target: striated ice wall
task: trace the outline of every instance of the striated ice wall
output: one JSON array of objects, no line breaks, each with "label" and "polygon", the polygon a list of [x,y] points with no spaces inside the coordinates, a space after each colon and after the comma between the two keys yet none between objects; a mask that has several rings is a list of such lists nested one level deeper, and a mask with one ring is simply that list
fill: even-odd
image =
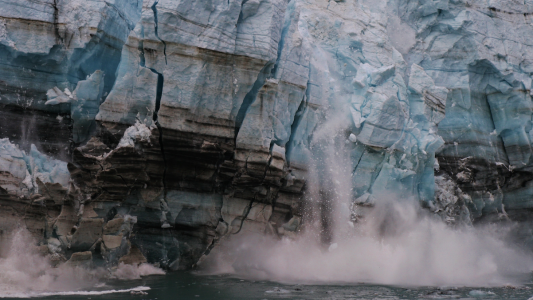
[{"label": "striated ice wall", "polygon": [[[0,199],[3,207],[13,207],[19,214],[0,225],[11,229],[18,218],[32,219],[32,232],[44,243],[58,245],[54,251],[66,261],[73,253],[90,251],[92,260],[104,264],[151,261],[169,269],[190,268],[224,237],[244,231],[266,232],[275,236],[294,235],[304,225],[319,219],[326,235],[334,231],[341,216],[356,221],[381,197],[418,201],[451,224],[504,220],[526,221],[533,191],[531,75],[532,70],[533,1],[401,0],[255,0],[203,1],[169,0],[107,1],[40,1],[19,0],[5,2],[0,14],[0,134],[4,145]],[[33,161],[52,161],[59,167],[34,170],[24,157],[41,157]],[[61,187],[54,185],[53,193],[43,194],[33,171],[49,179],[39,179],[44,188],[56,183],[55,176],[61,176]],[[530,227],[525,223],[520,235],[531,241]]]}]

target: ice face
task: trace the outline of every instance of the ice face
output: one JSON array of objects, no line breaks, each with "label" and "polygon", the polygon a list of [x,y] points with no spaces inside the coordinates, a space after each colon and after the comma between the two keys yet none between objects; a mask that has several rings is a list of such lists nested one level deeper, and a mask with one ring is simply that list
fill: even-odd
[{"label": "ice face", "polygon": [[[2,19],[0,29],[1,58],[5,64],[3,71],[7,86],[17,87],[33,85],[33,89],[17,96],[15,91],[3,93],[2,104],[17,104],[42,110],[57,111],[57,107],[43,107],[42,95],[57,85],[61,91],[67,88],[73,90],[77,82],[99,69],[108,75],[106,79],[106,92],[110,90],[113,84],[115,69],[119,59],[122,46],[130,31],[140,16],[141,1],[133,1],[114,0],[112,1],[93,1],[89,3],[74,1],[62,2],[46,1],[37,4],[30,1],[18,1],[7,3],[2,12]],[[24,25],[23,19],[37,26]],[[27,76],[16,75],[19,70]]]},{"label": "ice face", "polygon": [[[167,261],[167,267],[188,267],[230,231],[267,231],[291,236],[305,220],[304,212],[322,209],[344,225],[358,218],[357,207],[367,207],[384,196],[420,202],[446,219],[465,220],[494,214],[507,215],[532,207],[532,166],[531,45],[530,3],[483,1],[477,3],[443,0],[355,0],[338,1],[306,0],[152,1],[74,1],[39,4],[22,0],[9,3],[0,13],[0,58],[2,62],[0,103],[7,105],[0,113],[1,120],[13,120],[0,125],[1,136],[21,144],[38,140],[45,153],[69,158],[76,209],[94,202],[99,220],[112,212],[139,217],[145,244],[150,238],[164,246],[164,250],[152,248],[144,254],[148,259]],[[1,167],[9,173],[2,188],[18,196],[27,195],[44,184],[58,184],[66,190],[68,179],[66,165],[27,146],[25,153],[6,140]],[[65,221],[76,214],[65,204]],[[116,245],[119,239],[107,237],[108,244]],[[169,238],[164,230],[174,232],[179,238]],[[80,251],[88,250],[87,243],[77,244]],[[20,24],[23,17],[36,27]]]}]

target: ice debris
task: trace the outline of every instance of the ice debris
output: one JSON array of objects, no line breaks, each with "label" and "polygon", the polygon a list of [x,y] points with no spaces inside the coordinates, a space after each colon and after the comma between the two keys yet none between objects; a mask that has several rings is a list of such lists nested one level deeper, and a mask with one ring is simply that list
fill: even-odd
[{"label": "ice debris", "polygon": [[54,87],[54,88],[48,90],[46,95],[48,100],[45,103],[45,105],[57,105],[63,103],[70,103],[74,98],[69,89],[65,88],[64,92],[59,89],[58,87]]},{"label": "ice debris", "polygon": [[150,142],[151,130],[145,124],[138,121],[137,120],[135,124],[127,128],[124,134],[119,143],[117,148],[126,147],[135,147],[135,141]]},{"label": "ice debris", "polygon": [[73,139],[75,143],[80,143],[85,141],[90,138],[90,134],[94,126],[94,121],[99,109],[100,104],[104,93],[104,72],[97,70],[85,80],[80,80],[72,94],[67,87],[63,93],[57,86],[47,91],[47,100],[45,105],[54,105],[70,103],[71,117],[73,121]]}]

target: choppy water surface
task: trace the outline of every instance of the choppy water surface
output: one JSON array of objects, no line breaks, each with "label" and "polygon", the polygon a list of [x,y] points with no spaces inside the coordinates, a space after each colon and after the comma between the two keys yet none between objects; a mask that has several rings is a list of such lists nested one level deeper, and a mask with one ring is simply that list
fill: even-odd
[{"label": "choppy water surface", "polygon": [[533,295],[533,283],[518,287],[505,287],[493,288],[421,287],[411,288],[362,284],[346,285],[314,285],[284,284],[273,282],[244,280],[223,275],[211,276],[198,275],[188,272],[169,273],[164,276],[148,276],[141,280],[109,282],[100,288],[89,293],[81,292],[68,292],[70,294],[41,296],[32,299],[60,299],[64,300],[91,299],[95,300],[100,299],[205,299],[530,299]]}]

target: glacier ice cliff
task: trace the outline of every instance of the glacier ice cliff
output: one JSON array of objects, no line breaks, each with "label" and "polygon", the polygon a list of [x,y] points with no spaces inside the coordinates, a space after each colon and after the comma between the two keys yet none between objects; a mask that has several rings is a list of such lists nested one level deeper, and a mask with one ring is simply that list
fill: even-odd
[{"label": "glacier ice cliff", "polygon": [[26,226],[58,262],[76,259],[107,265],[148,261],[172,270],[191,268],[223,238],[243,231],[264,232],[277,236],[293,236],[318,213],[325,233],[335,226],[335,210],[357,221],[379,196],[416,200],[451,224],[515,221],[521,224],[516,233],[528,246],[533,246],[533,232],[528,220],[533,203],[533,138],[531,90],[533,67],[533,1],[413,0],[239,0],[217,1],[155,0],[39,1],[3,1],[0,13],[0,233],[7,234],[18,224]]}]

